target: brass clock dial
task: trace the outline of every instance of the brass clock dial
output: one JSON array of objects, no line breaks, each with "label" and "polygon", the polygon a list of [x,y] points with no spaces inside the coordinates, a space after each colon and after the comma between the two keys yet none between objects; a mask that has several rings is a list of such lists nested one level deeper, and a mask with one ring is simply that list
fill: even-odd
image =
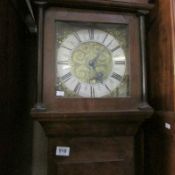
[{"label": "brass clock dial", "polygon": [[56,74],[58,90],[57,91],[57,96],[66,96],[64,92],[68,91],[78,97],[93,98],[97,98],[109,96],[122,84],[126,74],[126,58],[125,53],[118,40],[118,39],[108,32],[101,29],[93,28],[85,28],[81,29],[77,29],[66,36],[59,46],[56,53],[56,68],[57,72]]}]

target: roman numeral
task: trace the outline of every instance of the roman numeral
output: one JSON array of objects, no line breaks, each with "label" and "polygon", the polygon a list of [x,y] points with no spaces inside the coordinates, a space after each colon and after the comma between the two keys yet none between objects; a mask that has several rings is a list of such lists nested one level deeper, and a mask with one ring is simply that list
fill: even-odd
[{"label": "roman numeral", "polygon": [[125,60],[120,60],[122,61],[117,61],[113,62],[116,64],[123,65],[125,64]]},{"label": "roman numeral", "polygon": [[111,93],[111,89],[105,84],[104,85],[109,92]]},{"label": "roman numeral", "polygon": [[123,80],[122,79],[122,76],[114,72],[113,72],[111,76],[113,78],[119,81]]},{"label": "roman numeral", "polygon": [[66,49],[70,51],[72,51],[72,49],[68,47],[64,46],[61,46],[61,47]]},{"label": "roman numeral", "polygon": [[90,40],[93,40],[94,38],[94,29],[88,29],[89,37]]},{"label": "roman numeral", "polygon": [[77,94],[79,94],[79,92],[81,88],[81,83],[77,83],[77,84],[74,89],[74,92]]},{"label": "roman numeral", "polygon": [[112,44],[113,40],[111,40],[106,47],[108,47]]},{"label": "roman numeral", "polygon": [[91,97],[91,98],[95,97],[95,91],[93,86],[91,84],[90,89],[90,91],[91,95],[90,93]]},{"label": "roman numeral", "polygon": [[58,64],[62,64],[60,65],[64,64],[62,65],[68,65],[70,63],[67,61],[61,61],[61,60],[56,63]]},{"label": "roman numeral", "polygon": [[121,47],[119,46],[114,47],[116,48],[111,49],[111,52],[113,52],[119,49]]},{"label": "roman numeral", "polygon": [[104,38],[102,43],[104,43],[106,40],[108,36],[108,34],[107,32]]},{"label": "roman numeral", "polygon": [[70,78],[71,80],[72,75],[71,72],[68,72],[68,73],[61,77],[61,80],[65,82],[67,82]]},{"label": "roman numeral", "polygon": [[80,38],[80,37],[77,32],[74,32],[74,37],[76,38],[78,42],[82,42]]}]

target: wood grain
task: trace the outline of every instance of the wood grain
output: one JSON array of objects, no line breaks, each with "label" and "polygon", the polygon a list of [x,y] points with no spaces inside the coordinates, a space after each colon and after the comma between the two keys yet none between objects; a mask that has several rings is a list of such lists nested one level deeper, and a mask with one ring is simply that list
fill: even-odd
[{"label": "wood grain", "polygon": [[[49,152],[50,166],[57,171],[55,174],[64,174],[68,175],[73,174],[91,174],[95,175],[99,173],[105,175],[109,174],[112,175],[116,174],[122,175],[129,174],[134,175],[134,168],[133,163],[134,165],[133,144],[133,137],[81,137],[79,138],[49,138]],[[70,147],[70,157],[63,157],[55,156],[55,152],[56,146],[60,145],[65,145]],[[49,174],[53,174],[52,170]]]},{"label": "wood grain", "polygon": [[[175,153],[174,149],[175,145],[175,118],[174,120],[175,113],[173,112],[157,111],[152,119],[147,121],[144,126],[145,130],[145,156],[146,154],[145,161],[145,173],[148,174],[153,175],[157,174],[162,175],[173,175],[175,170]],[[165,125],[166,123],[170,125],[171,129],[166,128]]]},{"label": "wood grain", "polygon": [[[114,10],[131,11],[136,11],[140,9],[145,9],[149,10],[152,9],[153,5],[148,2],[148,0],[66,0],[62,1],[52,0],[47,0],[48,4],[48,6],[56,6],[65,7],[76,8],[95,9],[99,9],[103,10],[106,9],[110,10]],[[43,0],[39,0],[37,1],[41,1]],[[32,0],[34,1],[36,0]]]},{"label": "wood grain", "polygon": [[175,110],[175,95],[174,90],[175,86],[174,73],[174,62],[175,58],[174,49],[175,43],[174,20],[174,1],[170,0],[165,1],[161,0],[158,0],[154,10],[150,15],[151,19],[151,24],[149,28],[148,36],[149,58],[148,66],[149,68],[148,72],[149,76],[149,100],[151,104],[155,109],[160,110]]}]

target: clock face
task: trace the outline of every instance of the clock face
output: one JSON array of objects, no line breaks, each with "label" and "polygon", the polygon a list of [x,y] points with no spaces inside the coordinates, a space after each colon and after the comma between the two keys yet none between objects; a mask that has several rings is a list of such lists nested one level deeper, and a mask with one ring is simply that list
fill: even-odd
[{"label": "clock face", "polygon": [[98,98],[103,97],[118,97],[119,95],[115,93],[123,87],[121,91],[123,90],[126,96],[128,90],[126,88],[128,80],[126,82],[127,66],[127,60],[124,49],[122,47],[118,39],[112,34],[102,28],[92,27],[87,27],[83,26],[80,30],[79,28],[67,34],[61,42],[59,40],[57,41],[59,44],[56,50],[56,73],[57,87],[56,94],[57,96],[72,97]]}]

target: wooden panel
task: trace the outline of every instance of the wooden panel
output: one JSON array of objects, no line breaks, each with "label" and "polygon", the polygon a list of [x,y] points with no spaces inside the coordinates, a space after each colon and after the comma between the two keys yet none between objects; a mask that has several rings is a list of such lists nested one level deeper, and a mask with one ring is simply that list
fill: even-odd
[{"label": "wooden panel", "polygon": [[149,99],[150,103],[155,109],[160,110],[175,110],[175,94],[174,87],[175,83],[174,76],[174,63],[175,57],[174,50],[175,46],[174,15],[175,10],[174,9],[174,0],[157,0],[154,10],[151,15],[151,21],[148,34],[149,38],[149,71],[148,69],[149,77]]},{"label": "wooden panel", "polygon": [[44,128],[47,133],[47,135],[52,136],[58,135],[61,136],[67,135],[68,136],[87,136],[91,135],[98,136],[104,136],[117,135],[115,136],[122,135],[129,136],[133,135],[137,132],[137,128],[139,124],[140,123],[134,122],[130,123],[128,122],[109,121],[107,120],[105,121],[100,122],[96,121],[87,121],[79,122],[81,121],[73,122],[48,122],[47,124],[45,123],[43,124]]},{"label": "wooden panel", "polygon": [[80,174],[87,175],[99,175],[97,174],[106,175],[116,175],[114,174],[121,175],[127,175],[127,172],[125,168],[124,163],[118,162],[93,162],[83,164],[85,163],[68,164],[58,165],[56,174],[59,175],[82,175]]},{"label": "wooden panel", "polygon": [[[173,112],[166,112],[160,111],[155,113],[154,117],[146,123],[145,124],[144,128],[145,128],[145,157],[145,174],[153,175],[157,174],[162,175],[174,175],[175,169],[175,121],[175,117],[174,119],[175,113]],[[166,123],[170,125],[171,129],[166,128],[165,125]]]},{"label": "wooden panel", "polygon": [[[134,164],[133,145],[133,137],[91,137],[69,138],[60,138],[49,138],[49,174],[55,175],[64,174],[68,175],[73,174],[77,175],[82,174],[86,175],[87,173],[94,175],[98,174],[107,175],[107,174],[112,175],[116,174],[123,175],[128,175],[126,174],[134,175],[134,169],[133,162]],[[70,157],[63,157],[55,156],[56,146],[66,146],[70,147]]]},{"label": "wooden panel", "polygon": [[95,112],[87,113],[89,112],[79,113],[75,113],[67,112],[69,113],[47,112],[32,112],[32,115],[35,120],[39,120],[43,126],[47,135],[50,136],[61,136],[61,137],[66,135],[69,136],[104,136],[119,135],[128,136],[135,135],[138,129],[138,128],[145,119],[150,117],[152,115],[153,111],[151,110],[149,111],[118,111],[104,112]]},{"label": "wooden panel", "polygon": [[[175,45],[175,33],[174,29],[175,23],[175,7],[174,0],[156,0],[155,8],[152,12],[150,16],[150,22],[148,36],[149,41],[148,45],[149,49],[149,60],[148,62],[149,68],[148,72],[149,76],[149,100],[152,107],[156,109],[164,112],[156,112],[153,118],[147,122],[144,126],[145,130],[145,174],[153,175],[157,174],[162,175],[173,175],[175,170],[175,158],[174,145],[175,147],[174,138],[174,118],[175,114],[172,112],[165,112],[167,111],[175,111],[175,73],[174,75],[175,67],[175,51],[174,53]],[[171,129],[164,128],[166,123],[171,124]]]}]

